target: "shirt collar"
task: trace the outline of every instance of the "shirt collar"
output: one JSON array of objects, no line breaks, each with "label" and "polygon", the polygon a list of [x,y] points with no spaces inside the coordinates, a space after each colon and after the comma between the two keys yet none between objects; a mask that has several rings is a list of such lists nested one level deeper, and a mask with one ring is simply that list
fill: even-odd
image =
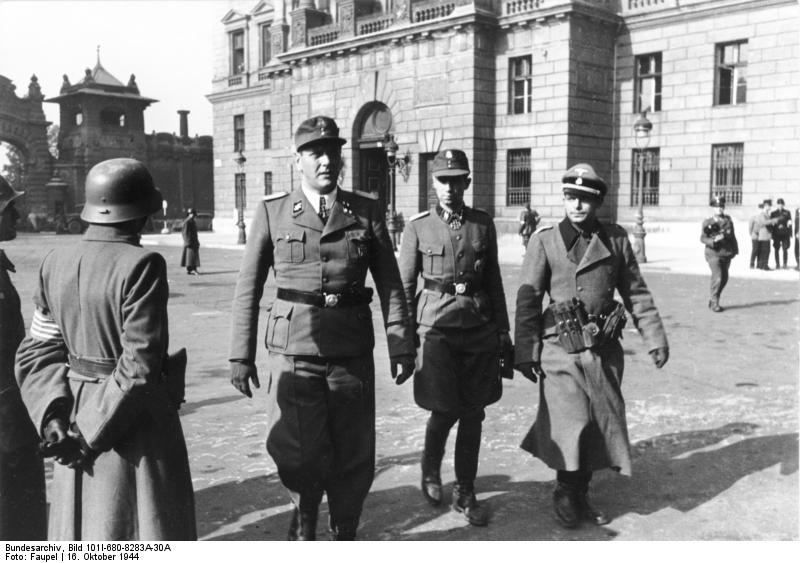
[{"label": "shirt collar", "polygon": [[90,241],[113,242],[119,242],[131,244],[136,246],[140,246],[141,233],[133,233],[114,224],[100,225],[102,224],[90,224],[83,235],[82,240]]},{"label": "shirt collar", "polygon": [[337,198],[338,191],[338,187],[336,187],[330,192],[326,194],[321,194],[311,189],[301,186],[302,191],[316,213],[319,213],[320,201],[320,197],[325,197],[326,208],[330,211]]}]

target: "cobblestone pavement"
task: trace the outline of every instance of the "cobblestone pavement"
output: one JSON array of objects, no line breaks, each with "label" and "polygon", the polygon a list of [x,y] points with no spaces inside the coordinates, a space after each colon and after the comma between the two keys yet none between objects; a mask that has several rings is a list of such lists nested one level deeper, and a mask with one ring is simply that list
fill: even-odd
[{"label": "cobblestone pavement", "polygon": [[[446,508],[429,508],[419,492],[419,461],[426,414],[413,403],[411,383],[398,387],[390,380],[384,334],[377,332],[377,478],[365,506],[359,538],[366,540],[604,540],[798,539],[798,287],[796,282],[755,279],[732,279],[723,296],[726,312],[717,315],[707,310],[708,276],[646,271],[645,275],[664,318],[671,345],[671,358],[664,370],[655,370],[637,333],[629,326],[625,332],[626,375],[623,385],[634,457],[632,478],[598,472],[592,486],[594,499],[615,518],[609,526],[563,530],[552,520],[550,505],[554,473],[517,447],[535,416],[539,389],[519,375],[505,383],[503,400],[487,409],[477,487],[479,499],[488,504],[493,519],[487,528],[472,528]],[[180,247],[158,246],[170,265],[170,316],[171,348],[188,347],[187,402],[181,412],[191,460],[200,535],[205,540],[283,540],[290,507],[265,448],[265,387],[268,379],[263,348],[258,354],[262,386],[251,400],[240,395],[228,384],[227,361],[230,301],[241,256],[240,249],[201,248],[201,277],[187,276],[179,267]],[[49,247],[75,243],[76,237],[24,234],[3,247],[18,269],[12,277],[21,295],[26,323],[32,316],[31,298],[39,262]],[[519,265],[505,264],[503,270],[509,312],[513,317]],[[453,477],[451,437],[443,469],[447,501]],[[377,327],[382,325],[377,306],[372,310]]]}]

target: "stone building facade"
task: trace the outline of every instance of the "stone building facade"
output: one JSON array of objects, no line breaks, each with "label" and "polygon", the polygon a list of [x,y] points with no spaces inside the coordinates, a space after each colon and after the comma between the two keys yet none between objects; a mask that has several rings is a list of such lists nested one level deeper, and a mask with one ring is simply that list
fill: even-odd
[{"label": "stone building facade", "polygon": [[[399,146],[398,158],[409,166],[396,168],[396,208],[406,217],[428,207],[432,195],[428,167],[439,148],[463,148],[473,164],[473,186],[467,193],[468,204],[487,209],[510,228],[526,200],[546,218],[562,215],[560,177],[564,169],[580,161],[590,162],[612,185],[604,211],[610,220],[632,223],[641,192],[647,221],[696,220],[707,215],[710,194],[728,194],[731,214],[744,219],[764,197],[790,196],[791,160],[800,148],[797,105],[798,65],[797,6],[793,0],[321,0],[276,0],[272,3],[236,0],[222,17],[215,39],[214,80],[209,98],[214,108],[216,211],[220,228],[232,222],[237,204],[244,204],[246,218],[266,192],[295,188],[297,180],[291,157],[292,132],[303,119],[320,113],[335,117],[347,139],[342,187],[376,192],[387,204],[391,198],[391,174],[384,150],[391,135]],[[632,126],[644,109],[653,127],[647,146],[636,146]]]}]

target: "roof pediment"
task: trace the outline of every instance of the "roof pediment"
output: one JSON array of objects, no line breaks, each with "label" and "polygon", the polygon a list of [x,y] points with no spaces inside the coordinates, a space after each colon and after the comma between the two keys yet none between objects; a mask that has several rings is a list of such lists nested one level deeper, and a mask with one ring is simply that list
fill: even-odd
[{"label": "roof pediment", "polygon": [[247,15],[240,12],[234,9],[230,9],[226,14],[221,21],[224,24],[230,24],[247,18]]},{"label": "roof pediment", "polygon": [[250,13],[254,16],[258,16],[270,13],[274,10],[272,3],[265,0],[260,0],[256,5]]}]

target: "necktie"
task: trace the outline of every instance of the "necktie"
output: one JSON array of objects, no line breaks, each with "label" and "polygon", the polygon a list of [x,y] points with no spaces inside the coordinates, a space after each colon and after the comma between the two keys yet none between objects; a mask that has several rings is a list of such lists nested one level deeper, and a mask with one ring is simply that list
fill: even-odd
[{"label": "necktie", "polygon": [[329,212],[326,206],[325,196],[320,196],[320,201],[319,210],[318,214],[323,223],[326,223],[329,215]]}]

